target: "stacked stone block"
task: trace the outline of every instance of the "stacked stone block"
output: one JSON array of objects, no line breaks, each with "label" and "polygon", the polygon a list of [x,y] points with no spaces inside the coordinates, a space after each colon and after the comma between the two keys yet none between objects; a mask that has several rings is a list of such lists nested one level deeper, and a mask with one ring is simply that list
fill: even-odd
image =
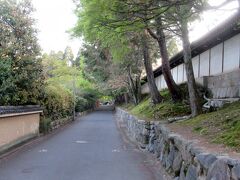
[{"label": "stacked stone block", "polygon": [[161,163],[168,173],[172,176],[174,180],[240,180],[240,161],[226,156],[219,156],[215,154],[208,153],[201,149],[197,147],[193,141],[189,141],[183,138],[179,135],[171,132],[162,124],[158,122],[151,122],[140,120],[134,116],[123,110],[117,107],[116,112],[116,116],[117,120],[124,124],[127,130],[127,132],[130,138],[138,143],[139,143],[140,147],[145,148],[149,152],[153,153],[155,156]]}]

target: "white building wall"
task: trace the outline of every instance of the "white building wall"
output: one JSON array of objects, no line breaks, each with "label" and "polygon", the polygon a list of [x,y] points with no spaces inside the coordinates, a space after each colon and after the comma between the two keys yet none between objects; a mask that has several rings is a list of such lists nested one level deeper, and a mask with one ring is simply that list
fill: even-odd
[{"label": "white building wall", "polygon": [[159,78],[159,83],[160,87],[159,85],[159,90],[163,89],[162,88],[162,82],[161,77],[164,75],[160,75]]},{"label": "white building wall", "polygon": [[184,76],[183,78],[184,74],[184,65],[182,64],[178,66],[178,77],[176,82],[178,83],[178,84],[183,82],[184,80]]},{"label": "white building wall", "polygon": [[160,90],[161,88],[160,76],[159,76],[155,78],[156,84],[158,89]]},{"label": "white building wall", "polygon": [[[203,76],[216,75],[227,73],[231,71],[233,71],[240,68],[240,34],[239,34],[224,42],[219,44],[212,48],[193,58],[192,61],[195,78],[198,78]],[[171,70],[174,80],[179,84],[187,81],[185,66],[186,65],[182,64]],[[155,78],[159,90],[166,88],[167,88],[166,82],[165,81],[163,75],[159,75],[161,76]],[[147,83],[142,86],[142,92],[144,93],[148,93],[149,89]]]},{"label": "white building wall", "polygon": [[220,44],[216,46],[211,49],[210,62],[210,75],[216,75],[222,73],[223,63],[222,64],[223,58],[223,43]]},{"label": "white building wall", "polygon": [[161,89],[163,89],[167,87],[165,80],[162,74],[161,77]]},{"label": "white building wall", "polygon": [[172,75],[175,82],[177,82],[178,76],[178,66],[172,69]]},{"label": "white building wall", "polygon": [[210,54],[209,50],[207,51],[203,52],[205,53],[200,54],[200,65],[199,70],[200,68],[199,77],[208,76],[209,76],[209,52]]},{"label": "white building wall", "polygon": [[228,72],[232,70],[237,69],[239,68],[239,64],[240,50],[240,34],[236,36],[235,36],[228,40],[224,42],[224,60],[223,72]]},{"label": "white building wall", "polygon": [[199,76],[199,56],[197,56],[192,59],[192,64],[195,78],[198,78]]}]

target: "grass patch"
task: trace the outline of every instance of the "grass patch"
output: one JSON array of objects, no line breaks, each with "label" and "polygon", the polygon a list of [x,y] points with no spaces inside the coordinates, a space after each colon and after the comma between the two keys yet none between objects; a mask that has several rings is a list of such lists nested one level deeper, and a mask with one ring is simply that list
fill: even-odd
[{"label": "grass patch", "polygon": [[[236,102],[234,103],[225,105],[224,107],[216,111],[200,115],[194,118],[181,122],[176,123],[185,128],[189,128],[195,133],[200,135],[206,137],[210,142],[218,144],[223,144],[227,146],[232,148],[238,152],[240,152],[240,102]],[[132,104],[124,105],[124,108],[128,110],[132,114],[140,118],[140,119],[164,121],[168,118],[179,116],[189,115],[191,113],[190,108],[188,104],[188,99],[178,103],[174,103],[171,99],[169,92],[166,90],[160,92],[164,98],[164,102],[156,105],[151,105],[149,96],[147,96],[143,99],[139,105],[135,106]],[[187,97],[187,90],[186,86],[182,86],[183,92],[185,97]],[[204,88],[200,91],[204,92]]]},{"label": "grass patch", "polygon": [[169,90],[164,90],[160,92],[163,97],[164,97],[164,101],[162,103],[155,105],[150,104],[150,100],[149,96],[145,97],[137,106],[131,105],[124,105],[123,108],[127,109],[130,113],[142,119],[149,120],[160,120],[158,121],[165,120],[171,117],[182,116],[190,114],[190,110],[189,105],[184,102],[179,102],[177,103],[173,102],[168,91]]},{"label": "grass patch", "polygon": [[191,128],[193,132],[203,135],[210,139],[212,143],[223,144],[229,147],[231,147],[240,152],[240,102],[236,102],[231,104],[226,105],[222,108],[217,111],[205,114],[203,114],[191,119],[184,122],[178,123],[181,125],[186,127],[187,126]]}]

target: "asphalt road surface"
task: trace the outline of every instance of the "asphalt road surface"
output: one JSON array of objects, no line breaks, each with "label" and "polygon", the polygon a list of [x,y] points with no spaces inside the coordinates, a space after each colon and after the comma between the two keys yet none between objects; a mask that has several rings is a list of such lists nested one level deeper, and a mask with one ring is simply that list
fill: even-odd
[{"label": "asphalt road surface", "polygon": [[141,152],[132,144],[124,140],[121,131],[118,130],[116,123],[113,117],[113,112],[109,111],[98,111],[90,114],[71,124],[53,135],[51,135],[39,142],[16,153],[5,159],[0,162],[0,180],[159,180],[165,180],[157,170],[154,165],[145,153]]}]

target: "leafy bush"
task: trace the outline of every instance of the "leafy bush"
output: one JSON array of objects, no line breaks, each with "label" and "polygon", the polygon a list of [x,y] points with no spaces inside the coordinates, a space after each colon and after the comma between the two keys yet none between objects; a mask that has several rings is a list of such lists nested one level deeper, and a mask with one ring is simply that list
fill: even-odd
[{"label": "leafy bush", "polygon": [[18,105],[37,104],[42,97],[43,88],[44,84],[42,70],[41,59],[37,57],[39,57],[40,53],[40,49],[37,40],[36,35],[37,31],[34,27],[34,21],[31,16],[33,9],[29,1],[20,1],[7,0],[3,1],[0,1],[0,15],[1,19],[0,28],[1,33],[0,34],[0,68],[0,105]]},{"label": "leafy bush", "polygon": [[73,106],[74,102],[73,91],[75,88],[82,93],[77,94],[77,109],[82,111],[93,107],[97,97],[97,93],[93,90],[94,88],[93,84],[84,77],[79,63],[79,68],[68,65],[73,63],[74,59],[72,51],[68,46],[63,54],[63,52],[45,54],[40,57],[40,48],[37,42],[37,31],[34,27],[34,19],[32,19],[32,14],[33,9],[31,3],[28,1],[20,1],[6,0],[4,1],[0,1],[0,15],[1,19],[0,28],[1,31],[0,36],[0,68],[0,105],[21,105],[40,104],[44,109],[44,116],[41,117],[40,128],[42,132],[48,131],[49,126],[52,121],[59,119],[67,119],[68,117],[73,115]]},{"label": "leafy bush", "polygon": [[50,118],[46,118],[45,116],[41,116],[39,128],[39,132],[42,133],[47,133],[49,131],[51,120]]},{"label": "leafy bush", "polygon": [[49,117],[53,120],[54,120],[72,115],[73,105],[73,97],[71,93],[66,89],[59,85],[55,84],[56,85],[47,85],[45,89],[45,94],[43,102],[44,110],[45,108],[44,112],[45,116]]},{"label": "leafy bush", "polygon": [[80,112],[90,109],[94,108],[95,103],[97,100],[99,96],[99,95],[98,91],[97,91],[93,89],[88,89],[90,88],[82,90],[81,91],[77,93],[76,105],[76,109],[75,107],[76,112]]}]

